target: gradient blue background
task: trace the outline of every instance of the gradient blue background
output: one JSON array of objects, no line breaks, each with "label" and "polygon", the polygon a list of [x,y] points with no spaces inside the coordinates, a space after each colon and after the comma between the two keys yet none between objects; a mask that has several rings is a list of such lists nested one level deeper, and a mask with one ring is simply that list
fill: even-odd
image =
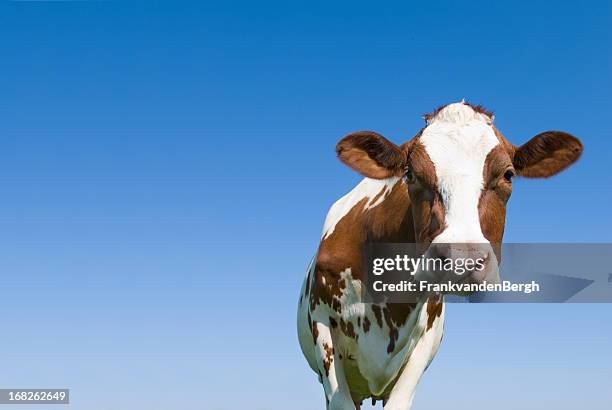
[{"label": "gradient blue background", "polygon": [[[73,410],[204,409],[306,410],[324,407],[323,392],[299,351],[294,324],[297,296],[307,262],[315,252],[327,207],[360,179],[335,159],[334,145],[346,132],[372,128],[399,143],[411,137],[422,125],[421,114],[441,104],[466,98],[496,111],[496,125],[517,145],[546,129],[561,129],[582,137],[587,149],[578,165],[550,181],[518,180],[509,208],[506,238],[509,242],[612,242],[610,213],[611,59],[610,2],[466,2],[339,3],[233,2],[226,4],[103,2],[19,2],[0,5],[0,337],[0,387],[71,387]],[[610,409],[611,336],[610,305],[450,305],[443,346],[416,393],[415,409]]]}]

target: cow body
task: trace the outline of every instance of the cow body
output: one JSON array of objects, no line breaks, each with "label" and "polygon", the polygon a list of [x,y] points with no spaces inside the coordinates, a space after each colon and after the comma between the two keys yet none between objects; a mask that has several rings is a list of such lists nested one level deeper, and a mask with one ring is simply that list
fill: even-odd
[{"label": "cow body", "polygon": [[[490,245],[501,243],[505,218],[505,206],[511,192],[511,178],[515,173],[529,177],[549,177],[574,163],[582,151],[582,144],[572,135],[553,131],[540,134],[519,149],[509,143],[492,124],[493,116],[481,108],[462,102],[442,107],[426,118],[428,123],[412,140],[398,147],[374,132],[359,132],[345,137],[337,146],[338,158],[367,177],[332,206],[327,216],[317,254],[310,263],[301,290],[298,313],[298,335],[301,348],[310,366],[318,375],[324,389],[328,409],[358,409],[363,399],[383,400],[385,410],[409,410],[417,383],[438,350],[443,333],[444,309],[443,295],[424,295],[415,303],[363,303],[361,290],[365,273],[362,264],[362,249],[366,242],[397,242],[425,244],[454,243],[481,244],[485,247],[468,246],[462,252],[477,253],[487,260],[488,272],[472,272],[469,281],[483,282],[496,273],[499,256]],[[455,258],[456,248],[439,257]]]},{"label": "cow body", "polygon": [[[414,242],[414,234],[411,228],[410,201],[399,177],[382,181],[366,178],[348,194],[334,204],[328,214],[318,255],[309,266],[301,291],[298,319],[298,332],[301,348],[311,368],[318,373],[322,384],[332,391],[335,383],[344,385],[348,389],[326,399],[343,403],[332,408],[355,408],[354,404],[371,397],[375,400],[383,400],[389,407],[392,403],[386,403],[394,389],[404,398],[411,398],[419,378],[437,351],[443,334],[444,308],[441,298],[431,298],[416,304],[368,304],[361,301],[361,268],[359,259],[351,259],[351,255],[358,255],[361,242],[372,235],[364,221],[371,220],[377,208],[381,215],[391,214],[395,221],[380,221],[381,225],[389,225],[379,240],[402,239],[406,242]],[[318,294],[332,288],[339,297],[329,304]],[[404,216],[400,218],[386,211],[388,207],[397,207],[401,201]],[[344,266],[337,273],[332,265]],[[357,235],[345,235],[347,228]]]}]

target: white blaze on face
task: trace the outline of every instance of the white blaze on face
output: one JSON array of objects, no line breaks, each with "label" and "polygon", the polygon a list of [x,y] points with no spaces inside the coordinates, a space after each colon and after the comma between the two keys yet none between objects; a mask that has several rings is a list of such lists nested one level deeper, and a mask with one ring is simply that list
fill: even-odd
[{"label": "white blaze on face", "polygon": [[479,199],[483,188],[483,171],[486,158],[489,153],[499,142],[491,125],[491,119],[486,115],[477,112],[463,102],[448,105],[435,115],[423,132],[420,139],[435,167],[438,185],[445,209],[446,229],[432,242],[437,243],[488,243],[481,230],[478,208]]}]

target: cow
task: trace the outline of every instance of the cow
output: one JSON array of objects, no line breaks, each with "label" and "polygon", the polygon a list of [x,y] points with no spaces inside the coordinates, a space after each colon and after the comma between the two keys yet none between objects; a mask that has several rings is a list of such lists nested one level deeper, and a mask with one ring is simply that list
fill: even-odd
[{"label": "cow", "polygon": [[[547,131],[539,134],[520,147],[511,144],[493,124],[494,115],[482,107],[463,101],[442,106],[424,117],[425,125],[410,141],[397,145],[371,130],[351,133],[339,141],[336,147],[337,156],[342,162],[365,177],[353,190],[333,204],[326,217],[318,251],[308,267],[300,294],[297,323],[300,348],[324,389],[327,410],[359,410],[363,400],[371,397],[373,404],[382,399],[384,410],[405,410],[411,407],[417,383],[437,352],[443,335],[444,315],[444,295],[425,294],[414,303],[365,303],[362,297],[363,279],[363,248],[365,241],[415,243],[423,245],[458,243],[500,244],[503,238],[507,202],[511,194],[513,177],[544,178],[553,176],[576,162],[584,149],[580,140],[564,131]],[[477,249],[491,265],[496,265],[500,256],[490,247]],[[483,277],[471,277],[476,282],[481,282]]]}]

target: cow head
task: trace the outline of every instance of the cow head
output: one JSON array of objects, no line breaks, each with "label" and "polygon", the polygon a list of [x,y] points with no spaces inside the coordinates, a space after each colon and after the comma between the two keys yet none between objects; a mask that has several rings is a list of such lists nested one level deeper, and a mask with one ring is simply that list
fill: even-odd
[{"label": "cow head", "polygon": [[567,168],[579,158],[583,149],[581,142],[570,134],[558,131],[548,131],[537,135],[520,147],[510,144],[493,125],[493,115],[480,107],[461,102],[442,107],[425,117],[426,125],[413,139],[399,146],[394,144],[375,132],[363,131],[348,135],[337,144],[337,153],[340,160],[364,176],[376,179],[402,177],[409,194],[417,242],[428,247],[428,253],[446,260],[461,257],[482,258],[487,261],[487,268],[478,272],[474,271],[467,275],[473,282],[481,282],[498,276],[498,246],[502,240],[504,230],[506,206],[511,194],[513,177],[542,178],[550,177]]}]

